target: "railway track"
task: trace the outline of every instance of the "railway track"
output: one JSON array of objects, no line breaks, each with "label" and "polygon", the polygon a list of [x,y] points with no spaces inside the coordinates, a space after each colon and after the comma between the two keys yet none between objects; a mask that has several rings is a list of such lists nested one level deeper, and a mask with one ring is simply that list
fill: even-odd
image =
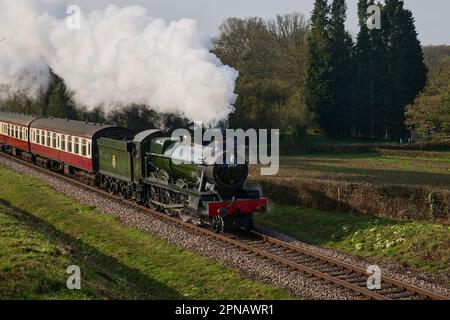
[{"label": "railway track", "polygon": [[449,298],[386,276],[381,276],[381,290],[368,290],[367,285],[368,274],[364,269],[320,254],[299,246],[282,241],[254,231],[250,232],[218,234],[212,231],[150,209],[133,201],[127,200],[92,186],[86,184],[74,178],[36,166],[14,156],[0,152],[0,156],[48,175],[53,176],[70,184],[86,189],[114,200],[145,211],[161,219],[173,222],[184,227],[207,235],[211,237],[229,244],[251,254],[257,255],[278,263],[292,269],[300,271],[327,282],[335,284],[352,291],[362,297],[378,300],[449,300]]}]

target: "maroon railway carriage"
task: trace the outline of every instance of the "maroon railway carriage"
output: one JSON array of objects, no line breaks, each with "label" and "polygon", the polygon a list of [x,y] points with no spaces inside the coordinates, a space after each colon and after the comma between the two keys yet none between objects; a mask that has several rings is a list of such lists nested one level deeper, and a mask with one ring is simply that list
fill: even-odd
[{"label": "maroon railway carriage", "polygon": [[53,160],[60,164],[80,169],[91,173],[97,170],[98,166],[97,138],[104,137],[115,139],[122,139],[133,135],[131,131],[125,128],[111,126],[71,120],[54,118],[40,118],[33,121],[30,126],[29,138],[30,142],[30,150],[32,154]]},{"label": "maroon railway carriage", "polygon": [[97,170],[98,166],[97,138],[104,137],[115,139],[131,138],[133,134],[129,129],[111,126],[71,120],[54,118],[43,118],[15,113],[0,111],[0,147],[10,149],[14,155],[18,155],[22,154],[25,158],[36,160],[43,159],[52,161],[53,164],[80,169],[91,173]]},{"label": "maroon railway carriage", "polygon": [[16,113],[6,112],[0,111],[0,147],[10,149],[15,155],[21,152],[29,152],[29,144],[28,137],[30,126],[30,124],[38,118],[34,116],[20,114]]}]

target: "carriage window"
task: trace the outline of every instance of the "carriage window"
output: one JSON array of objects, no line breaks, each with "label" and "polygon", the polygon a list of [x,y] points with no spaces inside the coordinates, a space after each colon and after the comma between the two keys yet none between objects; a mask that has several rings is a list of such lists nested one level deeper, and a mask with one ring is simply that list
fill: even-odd
[{"label": "carriage window", "polygon": [[19,137],[19,133],[18,126],[15,126],[15,133],[14,137],[17,138]]},{"label": "carriage window", "polygon": [[24,136],[23,138],[23,127],[20,127],[18,128],[19,132],[19,139],[22,140],[23,140]]},{"label": "carriage window", "polygon": [[40,130],[37,130],[36,133],[36,138],[35,142],[39,144],[40,144],[41,135],[40,134]]},{"label": "carriage window", "polygon": [[55,148],[57,147],[57,138],[56,133],[52,133],[52,147]]},{"label": "carriage window", "polygon": [[28,140],[28,130],[29,129],[25,128],[24,133],[24,140]]},{"label": "carriage window", "polygon": [[72,138],[71,136],[67,136],[67,150],[68,152],[72,152]]},{"label": "carriage window", "polygon": [[87,154],[87,143],[86,139],[82,139],[81,142],[81,154],[82,156],[86,156]]},{"label": "carriage window", "polygon": [[11,126],[12,125],[8,124],[8,136],[12,136],[12,131]]},{"label": "carriage window", "polygon": [[50,147],[51,145],[51,133],[47,131],[46,132],[46,146]]},{"label": "carriage window", "polygon": [[90,156],[92,155],[91,145],[91,141],[88,142],[87,151],[87,155]]},{"label": "carriage window", "polygon": [[75,137],[74,140],[74,152],[75,154],[79,154],[80,153],[79,138]]},{"label": "carriage window", "polygon": [[65,135],[61,135],[61,149],[62,151],[66,151],[66,137]]}]

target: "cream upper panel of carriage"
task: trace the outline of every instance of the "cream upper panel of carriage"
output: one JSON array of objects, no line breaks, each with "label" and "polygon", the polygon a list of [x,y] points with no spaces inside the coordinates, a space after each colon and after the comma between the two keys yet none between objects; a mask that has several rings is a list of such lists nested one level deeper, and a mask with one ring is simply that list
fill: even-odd
[{"label": "cream upper panel of carriage", "polygon": [[28,127],[23,126],[15,124],[3,122],[0,122],[0,134],[6,136],[24,141],[28,141]]},{"label": "cream upper panel of carriage", "polygon": [[92,140],[87,138],[73,135],[63,134],[58,132],[41,129],[31,128],[30,135],[30,143],[36,144],[61,151],[81,156],[92,160]]}]

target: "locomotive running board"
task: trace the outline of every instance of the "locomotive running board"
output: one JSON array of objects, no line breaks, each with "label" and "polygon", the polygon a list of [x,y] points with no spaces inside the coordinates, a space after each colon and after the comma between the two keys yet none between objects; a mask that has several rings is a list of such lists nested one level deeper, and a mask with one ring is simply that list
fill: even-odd
[{"label": "locomotive running board", "polygon": [[150,200],[152,203],[166,209],[181,209],[185,207],[185,205],[181,204],[165,204],[154,200]]}]

